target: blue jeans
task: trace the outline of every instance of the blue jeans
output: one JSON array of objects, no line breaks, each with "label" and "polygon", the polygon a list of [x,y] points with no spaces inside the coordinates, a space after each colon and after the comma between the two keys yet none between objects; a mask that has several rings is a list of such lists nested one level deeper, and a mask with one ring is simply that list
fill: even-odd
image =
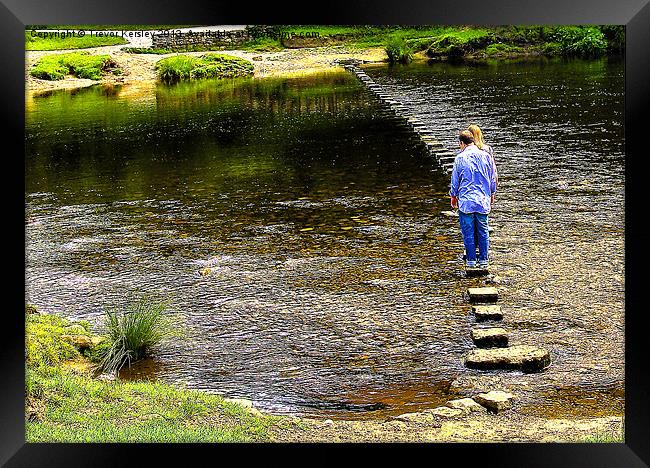
[{"label": "blue jeans", "polygon": [[478,246],[479,252],[479,262],[487,262],[488,258],[489,241],[488,222],[488,215],[479,213],[464,213],[459,211],[459,219],[461,231],[463,238],[466,254],[466,260],[469,262],[476,262],[476,249]]}]

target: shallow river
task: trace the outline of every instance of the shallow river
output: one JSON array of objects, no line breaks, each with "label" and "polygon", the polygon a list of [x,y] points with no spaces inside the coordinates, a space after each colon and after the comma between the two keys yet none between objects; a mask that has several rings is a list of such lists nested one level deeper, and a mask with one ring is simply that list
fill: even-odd
[{"label": "shallow river", "polygon": [[501,277],[505,327],[511,331],[511,343],[542,345],[551,351],[553,366],[539,375],[466,371],[460,357],[473,346],[468,334],[472,324],[463,290],[481,280],[463,278],[459,256],[463,248],[455,219],[440,214],[448,209],[448,178],[354,77],[341,70],[305,76],[104,89],[100,87],[27,97],[26,173],[27,299],[43,310],[100,324],[102,311],[144,293],[169,302],[169,311],[186,334],[157,348],[155,357],[124,373],[123,378],[155,378],[229,396],[251,398],[262,409],[323,417],[373,418],[436,406],[456,395],[496,385],[520,389],[523,410],[568,414],[621,414],[623,409],[624,221],[623,63],[604,60],[479,66],[413,65],[406,67],[368,66],[366,72],[395,93],[453,150],[458,130],[473,122],[481,125],[494,149],[500,173],[500,191],[493,215],[493,269]]}]

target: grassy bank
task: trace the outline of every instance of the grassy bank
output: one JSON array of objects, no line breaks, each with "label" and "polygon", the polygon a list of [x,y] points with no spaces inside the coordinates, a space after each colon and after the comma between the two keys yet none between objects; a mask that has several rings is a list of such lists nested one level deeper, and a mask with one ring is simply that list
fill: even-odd
[{"label": "grassy bank", "polygon": [[104,74],[111,73],[117,76],[123,72],[112,59],[109,55],[92,55],[86,52],[70,52],[72,53],[48,55],[40,59],[33,67],[29,73],[36,78],[47,80],[62,80],[68,75],[72,75],[79,78],[83,78],[95,80],[100,80]]},{"label": "grassy bank", "polygon": [[46,33],[42,35],[36,35],[30,31],[25,31],[25,49],[37,51],[79,49],[106,46],[119,45],[128,43],[128,41],[120,36],[97,36],[85,35],[81,37],[77,35],[50,36]]},{"label": "grassy bank", "polygon": [[[396,48],[395,44],[404,44],[397,49],[418,51],[431,58],[467,57],[476,58],[495,58],[528,55],[567,56],[579,56],[588,57],[623,52],[625,42],[624,28],[619,26],[502,26],[488,27],[466,26],[438,26],[404,27],[296,25],[298,26],[276,26],[265,29],[251,26],[250,31],[259,40],[264,37],[276,41],[279,46],[292,47],[339,44],[354,47],[386,47],[388,51]],[[398,62],[406,55],[400,52]]]},{"label": "grassy bank", "polygon": [[93,377],[92,347],[81,351],[75,344],[92,341],[93,335],[87,322],[75,323],[54,315],[41,315],[32,311],[26,315],[26,441],[31,442],[241,442],[270,440],[270,427],[281,423],[280,419],[254,414],[242,405],[226,401],[219,396],[207,394],[160,383],[99,380]]},{"label": "grassy bank", "polygon": [[171,81],[188,80],[208,78],[231,78],[252,75],[253,71],[253,65],[249,61],[232,56],[221,54],[208,54],[198,57],[180,54],[157,61],[155,68],[159,79],[163,81]]}]

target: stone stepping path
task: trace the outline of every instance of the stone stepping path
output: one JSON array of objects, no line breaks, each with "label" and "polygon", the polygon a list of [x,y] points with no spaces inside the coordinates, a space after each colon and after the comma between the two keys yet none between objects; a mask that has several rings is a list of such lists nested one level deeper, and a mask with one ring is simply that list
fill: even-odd
[{"label": "stone stepping path", "polygon": [[369,77],[362,69],[357,66],[357,62],[351,61],[342,61],[338,62],[348,71],[354,74],[369,90],[378,99],[395,115],[400,122],[408,127],[416,136],[418,140],[418,144],[426,150],[428,154],[436,158],[441,169],[447,173],[451,173],[456,154],[445,147],[440,141],[435,138],[434,133],[426,124],[413,114],[411,110],[400,101],[400,99],[393,95]]},{"label": "stone stepping path", "polygon": [[[545,349],[533,346],[523,345],[509,346],[509,337],[507,331],[501,327],[474,327],[469,334],[477,348],[469,352],[464,358],[465,367],[481,370],[517,370],[529,373],[542,371],[549,366],[551,361],[549,352]],[[477,322],[498,321],[503,320],[503,314],[500,306],[495,304],[500,297],[496,287],[478,287],[476,288],[468,288],[467,293],[472,304],[471,311]]]}]

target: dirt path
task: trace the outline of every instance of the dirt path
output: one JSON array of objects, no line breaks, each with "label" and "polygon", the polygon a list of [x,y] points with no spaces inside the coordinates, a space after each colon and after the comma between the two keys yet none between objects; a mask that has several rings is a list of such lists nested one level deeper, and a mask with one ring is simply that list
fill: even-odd
[{"label": "dirt path", "polygon": [[[278,52],[250,52],[239,50],[226,50],[217,52],[236,56],[251,61],[254,66],[254,77],[260,77],[314,71],[332,67],[332,61],[353,58],[369,62],[379,62],[385,59],[384,48],[359,49],[342,46],[317,48],[289,49]],[[124,45],[82,49],[92,54],[109,54],[125,72],[119,76],[107,75],[100,81],[70,77],[59,81],[51,81],[34,78],[28,73],[33,65],[41,58],[46,55],[74,52],[73,50],[45,51],[26,51],[25,78],[27,91],[38,93],[45,91],[86,87],[96,84],[113,85],[156,80],[155,63],[161,59],[176,54],[136,54],[123,52]],[[198,56],[207,52],[188,52],[187,55]]]}]

